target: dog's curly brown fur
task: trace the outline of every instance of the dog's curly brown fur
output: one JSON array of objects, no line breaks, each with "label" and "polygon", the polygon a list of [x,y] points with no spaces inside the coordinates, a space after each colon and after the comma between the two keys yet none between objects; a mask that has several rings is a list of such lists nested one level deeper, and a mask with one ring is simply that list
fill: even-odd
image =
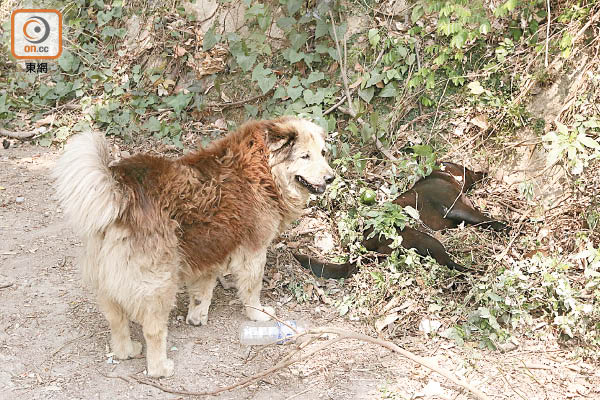
[{"label": "dog's curly brown fur", "polygon": [[73,138],[54,170],[58,195],[67,215],[85,240],[84,277],[97,292],[99,304],[110,325],[112,351],[118,358],[129,358],[141,352],[141,344],[130,340],[128,319],[141,323],[147,345],[148,374],[152,376],[167,376],[173,373],[173,362],[166,358],[167,318],[181,280],[186,285],[190,298],[187,322],[194,325],[205,324],[217,275],[226,270],[233,273],[240,298],[246,306],[247,317],[257,320],[270,319],[261,309],[272,315],[274,309],[261,306],[259,299],[267,247],[276,235],[301,213],[310,193],[322,193],[334,176],[324,157],[324,131],[315,124],[297,118],[286,117],[270,121],[251,122],[207,148],[173,160],[147,155],[136,155],[111,166],[106,143],[100,135],[90,133]]}]

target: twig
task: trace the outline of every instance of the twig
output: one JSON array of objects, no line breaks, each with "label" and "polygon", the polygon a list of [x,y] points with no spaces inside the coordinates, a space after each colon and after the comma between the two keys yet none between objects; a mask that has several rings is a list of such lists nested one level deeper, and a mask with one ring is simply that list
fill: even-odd
[{"label": "twig", "polygon": [[351,94],[349,90],[349,87],[346,74],[346,67],[344,64],[344,59],[341,52],[339,42],[337,35],[337,31],[332,12],[333,11],[329,10],[329,15],[331,20],[338,57],[340,62],[341,72],[342,77],[348,103],[349,110],[352,116],[355,117],[356,113],[353,107],[352,102]]},{"label": "twig", "polygon": [[278,370],[285,368],[294,363],[305,360],[314,354],[330,346],[330,345],[343,339],[341,336],[335,339],[331,339],[314,349],[310,352],[303,356],[293,360],[291,360],[287,357],[276,365],[264,371],[241,380],[234,384],[213,391],[197,392],[183,391],[169,388],[154,382],[131,375],[129,377],[137,381],[138,383],[152,386],[168,393],[192,396],[213,396],[223,392],[246,386]]},{"label": "twig", "polygon": [[40,133],[35,130],[33,131],[9,131],[5,129],[1,128],[0,129],[0,135],[6,136],[10,138],[16,139],[23,140],[31,138],[37,134],[38,133]]},{"label": "twig", "polygon": [[[337,103],[332,106],[323,113],[324,116],[327,115],[335,110],[341,106],[345,101],[347,97],[346,95],[343,95]],[[382,49],[373,64],[370,68],[373,69],[380,61],[384,54],[385,50],[386,49]],[[349,90],[351,95],[355,92],[356,88],[354,88]],[[357,79],[357,81],[355,83],[359,81]]]},{"label": "twig", "polygon": [[6,284],[0,285],[0,289],[4,289],[10,287],[11,287],[15,284],[13,283],[10,283]]},{"label": "twig", "polygon": [[550,0],[547,0],[547,24],[546,31],[545,52],[545,68],[548,68],[548,53],[549,49],[550,31],[551,15],[550,4]]},{"label": "twig", "polygon": [[382,142],[377,138],[375,134],[371,135],[375,143],[376,148],[387,158],[391,161],[397,161],[397,158],[393,155],[386,149],[385,148]]}]

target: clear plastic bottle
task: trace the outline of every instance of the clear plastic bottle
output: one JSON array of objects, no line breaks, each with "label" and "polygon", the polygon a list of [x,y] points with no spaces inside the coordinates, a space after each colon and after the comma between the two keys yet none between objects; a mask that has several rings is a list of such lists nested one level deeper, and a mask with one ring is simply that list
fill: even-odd
[{"label": "clear plastic bottle", "polygon": [[299,321],[291,320],[282,322],[271,320],[269,321],[244,321],[241,326],[240,331],[240,342],[245,345],[260,345],[276,343],[283,344],[289,341],[288,338],[298,333],[302,333],[308,329],[308,325],[303,321]]}]

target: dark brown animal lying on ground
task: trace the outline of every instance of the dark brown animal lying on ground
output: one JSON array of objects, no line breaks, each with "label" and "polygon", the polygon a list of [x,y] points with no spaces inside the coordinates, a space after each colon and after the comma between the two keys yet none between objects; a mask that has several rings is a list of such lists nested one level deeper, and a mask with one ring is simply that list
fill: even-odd
[{"label": "dark brown animal lying on ground", "polygon": [[[472,171],[458,164],[447,162],[442,162],[439,170],[435,170],[428,176],[420,180],[410,189],[395,199],[393,203],[403,207],[411,206],[419,211],[420,219],[426,226],[435,231],[451,228],[455,228],[462,223],[470,224],[491,228],[496,231],[503,231],[508,228],[505,223],[491,219],[476,209],[464,193],[476,183],[485,177],[485,173]],[[424,256],[429,255],[440,264],[459,271],[467,271],[466,268],[452,261],[442,244],[436,239],[428,234],[413,228],[406,227],[402,230],[397,229],[397,234],[402,237],[402,246],[406,248],[413,248],[420,254]],[[339,279],[351,276],[357,271],[356,263],[350,262],[342,264],[326,263],[315,260],[308,256],[300,254],[294,254],[295,258],[306,268],[311,270],[318,277]],[[389,246],[393,241],[377,235],[369,238],[373,229],[368,229],[363,234],[365,238],[361,244],[369,251],[375,251],[382,254],[389,254],[393,251]]]}]

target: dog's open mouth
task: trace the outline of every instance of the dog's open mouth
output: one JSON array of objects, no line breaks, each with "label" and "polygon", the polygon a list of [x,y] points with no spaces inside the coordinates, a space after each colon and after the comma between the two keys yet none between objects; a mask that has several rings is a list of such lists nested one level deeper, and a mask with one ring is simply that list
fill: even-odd
[{"label": "dog's open mouth", "polygon": [[321,194],[325,193],[326,185],[314,185],[310,183],[300,175],[296,175],[295,177],[298,182],[308,189],[310,193],[315,194]]}]

